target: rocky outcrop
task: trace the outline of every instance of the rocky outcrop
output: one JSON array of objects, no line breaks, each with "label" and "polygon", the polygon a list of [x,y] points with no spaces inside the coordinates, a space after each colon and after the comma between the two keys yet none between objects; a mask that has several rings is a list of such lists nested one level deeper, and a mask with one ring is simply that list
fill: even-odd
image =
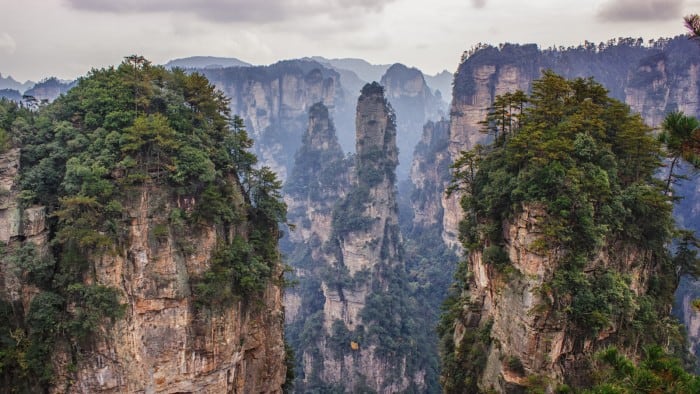
[{"label": "rocky outcrop", "polygon": [[[690,352],[700,359],[700,311],[693,305],[693,301],[700,298],[700,280],[685,275],[681,280],[676,295],[673,313],[685,326],[689,341],[688,345]],[[678,173],[684,173],[689,179],[679,181],[674,187],[674,194],[681,199],[675,203],[674,216],[679,227],[692,231],[697,235],[700,234],[700,205],[697,200],[700,195],[700,184],[697,173],[684,164]]]},{"label": "rocky outcrop", "polygon": [[[395,358],[391,362],[380,354],[383,337],[373,337],[372,330],[381,326],[368,311],[370,297],[377,297],[390,291],[390,273],[403,270],[403,263],[399,255],[400,242],[394,172],[398,162],[398,154],[396,146],[396,125],[394,115],[384,96],[384,90],[376,83],[364,87],[357,106],[356,182],[346,199],[340,203],[339,209],[348,214],[345,218],[337,214],[334,221],[333,254],[329,256],[328,263],[332,270],[340,272],[349,279],[350,283],[328,283],[323,286],[326,301],[323,306],[324,326],[330,340],[335,331],[344,327],[357,340],[343,345],[351,350],[345,357],[335,357],[327,351],[324,358],[324,370],[321,376],[324,381],[341,385],[353,392],[365,386],[377,392],[392,392],[405,391],[414,380],[421,386],[421,373],[412,374],[406,371],[406,356]],[[382,305],[373,313],[385,313],[390,311],[381,311]]]},{"label": "rocky outcrop", "polygon": [[46,211],[44,207],[40,206],[23,207],[18,203],[19,188],[20,148],[11,148],[0,155],[0,244],[4,249],[0,261],[0,297],[5,300],[18,305],[18,309],[27,311],[32,298],[38,290],[33,286],[24,283],[18,269],[8,258],[14,250],[18,249],[25,243],[30,243],[36,246],[38,250],[45,251],[48,247],[48,230],[46,222]]},{"label": "rocky outcrop", "polygon": [[[454,343],[461,343],[467,334],[486,329],[494,342],[485,348],[483,371],[478,378],[478,386],[484,391],[513,392],[537,384],[552,389],[563,382],[576,385],[591,383],[586,367],[589,357],[607,343],[617,343],[622,326],[615,324],[601,331],[594,338],[585,338],[571,323],[565,313],[558,312],[552,306],[554,295],[550,287],[556,271],[562,269],[559,262],[562,251],[543,250],[539,244],[543,235],[542,225],[547,217],[546,209],[537,205],[524,206],[516,218],[504,223],[505,250],[514,270],[505,273],[486,262],[482,251],[474,251],[468,255],[468,304],[464,308],[464,317],[458,321],[454,330]],[[611,269],[619,271],[631,279],[630,287],[636,295],[644,294],[649,290],[650,267],[637,263],[647,257],[644,251],[629,246],[609,245],[588,261],[582,272]]]},{"label": "rocky outcrop", "polygon": [[[534,46],[503,45],[498,48],[484,46],[466,55],[456,75],[451,109],[449,155],[452,162],[461,151],[471,149],[478,143],[488,142],[488,135],[479,132],[479,122],[485,118],[487,109],[497,95],[518,90],[529,91],[532,81],[538,78],[542,69],[550,69],[567,77],[592,77],[609,89],[611,96],[627,103],[633,111],[638,112],[651,127],[659,127],[667,111],[678,109],[695,116],[700,115],[699,99],[700,57],[696,45],[683,36],[668,40],[661,40],[644,47],[637,41],[626,39],[597,46],[590,44],[576,48],[540,51]],[[448,245],[458,245],[457,230],[462,217],[458,194],[452,197],[442,196],[442,208],[444,212],[442,227],[443,240]],[[689,329],[692,349],[698,348],[695,330],[697,313],[692,310],[687,301],[693,291],[679,293],[677,304],[678,313]],[[692,223],[693,212],[699,211],[697,201],[692,192],[680,191],[686,198],[682,200],[676,212],[681,222]],[[528,306],[515,299],[489,300],[487,296],[486,305],[490,302]],[[489,369],[492,383],[497,375],[496,361],[490,358]],[[523,353],[523,363],[530,366],[537,364],[536,360],[528,361]],[[561,343],[561,339],[549,338],[552,344]],[[476,257],[472,256],[469,261],[477,267]],[[500,296],[505,297],[512,293],[509,289]],[[512,342],[527,341],[525,336]],[[528,293],[524,287],[518,296]],[[693,285],[689,284],[683,288],[693,289]],[[493,329],[499,330],[496,321]],[[550,354],[551,350],[539,349]],[[529,324],[525,318],[524,327]],[[502,379],[507,379],[507,372]]]},{"label": "rocky outcrop", "polygon": [[[280,393],[286,378],[286,354],[283,337],[282,266],[277,248],[278,222],[284,219],[285,207],[279,198],[279,183],[268,169],[252,169],[255,158],[248,150],[250,143],[244,130],[230,128],[225,100],[199,76],[185,76],[127,61],[116,69],[95,70],[57,102],[29,112],[2,101],[7,127],[0,153],[0,330],[4,332],[2,380],[12,391],[58,393],[157,393],[197,392],[208,393]],[[82,98],[109,95],[132,82],[134,76],[166,97],[149,116],[128,117],[122,127],[100,123],[105,119],[86,116],[86,104],[105,113],[122,113],[133,105],[116,100],[101,103]],[[166,137],[153,145],[170,146],[168,153],[143,149],[129,157],[130,165],[117,164],[125,157],[125,142],[134,129],[155,118]],[[103,142],[107,127],[119,136],[108,149]],[[45,110],[56,115],[40,126],[35,123]],[[198,130],[191,114],[209,125]],[[56,106],[71,106],[71,112],[52,112]]]},{"label": "rocky outcrop", "polygon": [[17,181],[20,165],[20,149],[14,148],[0,155],[0,241],[7,243],[12,239],[20,236],[21,213],[17,201]]},{"label": "rocky outcrop", "polygon": [[[498,47],[484,46],[466,52],[456,74],[450,111],[450,144],[448,150],[453,161],[462,150],[469,150],[479,143],[488,142],[488,136],[479,132],[479,122],[485,119],[489,107],[497,95],[518,90],[529,92],[532,80],[539,78],[542,70],[550,69],[566,78],[591,77],[603,84],[610,92],[610,96],[627,103],[632,109],[640,114],[651,127],[658,127],[668,111],[678,109],[692,115],[700,115],[700,106],[698,102],[700,71],[700,55],[696,44],[681,36],[673,39],[659,40],[646,47],[637,39],[619,39],[597,45],[590,43],[576,47],[540,50],[534,44],[526,45],[505,44]],[[447,213],[443,220],[444,229],[443,238],[448,245],[457,245],[457,227],[459,223],[459,196],[443,198],[442,205]]]},{"label": "rocky outcrop", "polygon": [[[460,270],[463,292],[456,296],[458,306],[448,312],[456,316],[456,326],[448,331],[445,347],[453,350],[446,364],[446,381],[456,383],[448,391],[460,392],[459,385],[473,385],[470,390],[505,392],[519,392],[528,388],[549,391],[564,383],[574,387],[591,384],[590,357],[604,346],[613,345],[636,357],[641,342],[662,343],[665,330],[648,328],[667,317],[677,274],[654,263],[656,256],[668,253],[661,243],[655,249],[648,240],[625,236],[625,231],[632,232],[639,223],[630,223],[621,234],[610,230],[572,263],[575,250],[585,237],[585,231],[574,230],[569,245],[548,243],[547,239],[567,232],[571,223],[567,222],[553,232],[552,226],[561,212],[551,201],[559,201],[558,188],[547,196],[518,201],[519,185],[509,190],[507,183],[519,178],[523,173],[509,167],[509,154],[518,137],[527,139],[529,130],[560,130],[544,122],[524,126],[508,140],[494,144],[482,158],[482,169],[489,169],[475,178],[463,176],[473,194],[467,201],[468,216],[460,225],[465,245],[469,250],[466,263]],[[467,150],[488,139],[478,129],[478,101],[486,109],[497,93],[530,89],[533,62],[539,65],[552,61],[547,52],[533,51],[529,60],[519,60],[501,52],[524,53],[528,48],[491,48],[481,55],[476,51],[474,64],[467,59],[458,71],[468,76],[457,79],[453,103],[449,153],[456,159],[459,150]],[[446,242],[454,241],[458,222],[464,215],[454,199],[444,201]],[[546,72],[532,98],[532,116],[523,118],[526,123],[541,114],[538,99],[543,93],[542,85],[553,75]],[[669,217],[659,208],[659,217],[647,219],[650,226],[659,226],[652,234],[662,234]],[[651,279],[668,281],[665,296],[650,290],[654,286]],[[655,317],[645,320],[638,315],[653,298]],[[620,303],[608,295],[618,290],[633,304]],[[490,205],[492,193],[505,196],[499,207]],[[580,97],[595,97],[595,91],[571,100],[571,111]],[[618,78],[622,86],[630,86],[626,73]],[[528,159],[526,166],[537,167],[536,160]],[[653,184],[651,170],[643,181]],[[616,308],[624,309],[634,305],[627,313],[618,313]],[[527,184],[536,188],[538,180],[530,179]],[[618,189],[618,195],[625,195],[625,189]],[[647,132],[641,123],[636,129]],[[566,157],[576,161],[576,154]],[[640,334],[635,327],[645,327]],[[501,176],[499,171],[510,174]],[[484,219],[495,212],[491,219]]]},{"label": "rocky outcrop", "polygon": [[[334,139],[329,137],[325,111],[312,111],[308,130],[294,170],[295,178],[290,178],[286,188],[292,198],[299,198],[302,206],[311,207],[301,211],[302,227],[314,230],[303,230],[296,240],[295,256],[306,256],[294,263],[300,282],[298,297],[288,302],[300,312],[290,321],[289,338],[296,346],[301,375],[295,387],[300,393],[312,390],[341,390],[347,392],[401,392],[410,388],[425,389],[426,371],[420,361],[409,362],[412,345],[404,341],[413,337],[412,328],[404,327],[411,314],[404,280],[406,273],[401,251],[394,171],[397,165],[396,126],[393,112],[384,96],[384,89],[376,83],[364,87],[358,102],[356,119],[357,137],[355,164],[350,173],[334,172],[336,179],[350,181],[339,188],[317,187],[313,180],[303,194],[295,192],[296,179],[303,179],[312,169],[317,168],[316,179],[323,180],[335,163],[343,163]],[[316,163],[315,157],[330,158],[313,165],[304,162]],[[332,215],[314,214],[318,210]],[[405,333],[398,336],[402,326]],[[330,218],[331,228],[326,230]],[[332,213],[326,210],[333,205]],[[300,206],[291,201],[290,206]]]},{"label": "rocky outcrop", "polygon": [[[562,381],[564,372],[559,364],[566,354],[573,351],[573,336],[565,330],[566,322],[560,318],[534,313],[538,307],[547,303],[539,289],[551,276],[556,268],[556,256],[535,252],[534,243],[541,235],[539,226],[546,215],[543,209],[536,207],[526,207],[514,221],[506,225],[504,229],[508,255],[516,271],[510,278],[504,278],[497,270],[485,263],[481,252],[471,253],[468,258],[469,272],[473,273],[469,288],[470,311],[466,319],[471,325],[465,327],[461,321],[455,329],[455,343],[460,343],[465,332],[474,331],[489,321],[491,337],[497,339],[499,346],[489,346],[480,386],[484,389],[494,389],[499,392],[509,392],[509,387],[527,386],[526,376],[539,375],[555,381]],[[517,359],[519,364],[517,370],[508,361]]]},{"label": "rocky outcrop", "polygon": [[399,159],[399,164],[397,168],[398,179],[405,179],[409,174],[413,150],[420,139],[422,128],[426,121],[439,119],[444,113],[443,103],[435,97],[425,80],[423,73],[415,68],[409,68],[401,64],[397,63],[387,69],[380,82],[385,88],[387,98],[396,112],[397,116],[397,124]]},{"label": "rocky outcrop", "polygon": [[264,164],[271,167],[284,180],[293,165],[295,152],[298,150],[306,123],[308,111],[314,103],[322,102],[332,113],[342,116],[346,110],[346,101],[338,73],[313,61],[303,60],[281,61],[270,66],[238,67],[199,70],[231,100],[230,106],[231,112],[243,118],[249,133],[254,138],[257,155]]},{"label": "rocky outcrop", "polygon": [[640,113],[648,124],[654,127],[659,127],[667,113],[672,110],[679,110],[695,116],[700,114],[700,57],[693,42],[684,42],[676,39],[667,43],[664,50],[644,58],[636,65],[630,69],[625,90],[625,102],[636,112]]},{"label": "rocky outcrop", "polygon": [[[167,190],[143,186],[135,191],[125,205],[127,239],[123,253],[94,256],[94,281],[118,289],[126,306],[126,315],[112,326],[105,326],[76,361],[71,361],[69,349],[60,349],[52,356],[56,376],[52,392],[99,393],[170,392],[200,392],[219,393],[280,392],[286,373],[283,328],[282,290],[278,284],[270,283],[258,300],[253,301],[241,299],[229,308],[212,313],[201,311],[195,306],[189,280],[207,270],[213,250],[222,234],[220,229],[213,225],[205,226],[186,235],[172,229],[154,236],[155,228],[168,222],[165,213],[186,202],[172,199]],[[0,155],[0,187],[2,191],[0,210],[0,240],[5,246],[6,253],[1,260],[0,273],[2,297],[28,311],[30,302],[39,289],[27,284],[7,257],[26,243],[33,243],[43,254],[48,252],[48,233],[45,208],[40,206],[23,207],[17,202],[20,150],[16,148]]]},{"label": "rocky outcrop", "polygon": [[[125,317],[102,331],[92,348],[75,367],[77,371],[69,392],[117,393],[128,392],[172,392],[245,393],[254,392],[279,393],[285,380],[286,367],[284,360],[282,291],[278,284],[270,283],[256,300],[241,298],[231,306],[209,312],[196,305],[191,290],[192,279],[199,276],[208,269],[213,251],[223,235],[216,225],[207,225],[186,235],[169,227],[163,232],[162,227],[167,220],[163,213],[187,203],[183,200],[172,200],[166,190],[142,186],[125,203],[128,224],[125,254],[99,257],[95,263],[95,278],[97,282],[118,289],[127,305]],[[281,276],[280,266],[275,276]]]},{"label": "rocky outcrop", "polygon": [[[694,301],[700,298],[700,281],[687,276],[683,276],[680,281],[675,300],[673,314],[682,322],[686,329],[688,340],[688,348],[689,352],[700,358],[700,318],[698,318],[698,309],[693,305]],[[698,374],[698,368],[696,364],[695,371]]]},{"label": "rocky outcrop", "polygon": [[413,215],[412,225],[414,229],[421,229],[420,234],[423,230],[437,226],[441,228],[444,211],[441,201],[450,179],[450,172],[451,158],[447,150],[450,134],[450,121],[444,120],[426,123],[423,129],[423,134],[414,152],[410,175],[410,180],[412,185],[410,197]]},{"label": "rocky outcrop", "polygon": [[[282,241],[282,250],[289,258],[289,264],[295,268],[295,275],[301,284],[285,291],[285,306],[287,322],[293,327],[303,324],[304,320],[317,311],[324,301],[318,280],[321,276],[323,270],[325,257],[322,246],[327,243],[332,232],[333,209],[336,203],[345,197],[350,186],[349,174],[352,168],[352,161],[346,160],[335,133],[335,129],[328,108],[320,102],[313,105],[309,111],[309,123],[303,138],[301,147],[295,156],[295,162],[284,188],[285,198],[288,208],[288,221],[295,226]],[[295,329],[290,329],[292,337],[296,333]]]},{"label": "rocky outcrop", "polygon": [[[518,58],[517,54],[508,52],[509,45],[502,50],[503,56],[495,61],[483,61],[482,56],[492,60],[493,51],[499,52],[494,48],[486,48],[476,52],[461,64],[456,76],[450,113],[450,136],[447,150],[452,161],[456,160],[462,151],[472,149],[475,145],[489,143],[488,136],[479,131],[482,127],[479,123],[487,117],[489,107],[497,95],[518,90],[528,91],[531,83],[538,75],[539,69],[535,64],[540,57],[535,44],[521,47],[523,58]],[[458,193],[451,196],[441,195],[442,205],[446,213],[443,217],[443,241],[450,247],[460,248],[458,237],[458,228],[461,217]],[[517,64],[524,60],[524,65]]]}]

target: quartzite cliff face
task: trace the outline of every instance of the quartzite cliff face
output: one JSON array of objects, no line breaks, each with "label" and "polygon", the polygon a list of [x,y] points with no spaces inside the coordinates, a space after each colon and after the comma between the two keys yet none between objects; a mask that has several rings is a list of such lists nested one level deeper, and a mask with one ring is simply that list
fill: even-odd
[{"label": "quartzite cliff face", "polygon": [[[460,231],[468,256],[458,276],[462,291],[450,305],[443,344],[446,349],[444,375],[448,393],[481,391],[518,392],[526,389],[552,391],[564,383],[574,388],[595,384],[591,371],[594,352],[611,344],[636,357],[644,343],[667,343],[670,301],[678,276],[668,251],[671,206],[654,178],[657,150],[654,138],[637,115],[629,114],[625,105],[608,98],[596,82],[581,79],[571,82],[548,71],[536,82],[517,126],[476,156],[462,156],[457,183],[471,194],[462,202]],[[585,119],[602,121],[600,131],[592,137],[594,126],[575,123],[592,105],[599,111]],[[551,99],[558,94],[567,95],[566,110],[554,116],[557,107]],[[600,193],[586,180],[594,174],[605,174]],[[642,186],[651,199],[625,199]],[[554,180],[546,173],[556,167],[563,175]],[[640,138],[638,148],[630,148],[628,142]],[[629,173],[628,168],[639,169],[644,162],[647,169]],[[607,153],[610,163],[598,158]],[[590,146],[593,151],[582,151],[582,146]],[[619,218],[624,222],[620,227],[614,223]],[[556,143],[560,148],[547,150]],[[652,158],[645,163],[644,154]]]},{"label": "quartzite cliff face", "polygon": [[444,103],[435,96],[426,82],[422,72],[415,68],[410,68],[398,63],[388,68],[382,77],[380,84],[385,87],[386,97],[396,112],[398,133],[400,137],[397,141],[399,153],[399,164],[397,168],[397,175],[399,180],[405,179],[409,174],[412,153],[421,136],[423,125],[429,120],[438,120],[445,113]]},{"label": "quartzite cliff face", "polygon": [[[164,213],[192,203],[185,199],[171,200],[165,191],[145,186],[136,190],[126,204],[128,235],[125,254],[99,258],[95,263],[95,278],[99,283],[117,288],[124,296],[127,305],[125,317],[101,333],[92,351],[78,364],[76,380],[71,389],[75,392],[198,392],[221,393],[280,392],[285,379],[286,367],[284,362],[282,290],[278,284],[269,283],[257,301],[242,299],[221,310],[206,311],[195,305],[191,285],[193,278],[201,276],[208,269],[216,247],[226,234],[216,225],[204,226],[187,234],[169,228],[165,234],[161,227],[168,221]],[[282,274],[278,265],[277,278]]]},{"label": "quartzite cliff face", "polygon": [[[316,103],[309,111],[309,123],[300,149],[295,156],[295,164],[285,185],[285,200],[288,206],[288,219],[295,227],[282,242],[283,253],[288,256],[300,284],[287,290],[285,294],[285,315],[289,324],[293,327],[290,331],[295,335],[308,317],[317,312],[323,301],[320,285],[320,280],[325,268],[323,245],[327,243],[332,233],[333,209],[336,203],[345,197],[350,186],[349,176],[353,164],[351,160],[346,160],[335,133],[335,129],[327,107],[321,103]],[[292,340],[292,344],[299,345]]]},{"label": "quartzite cliff face", "polygon": [[[269,166],[285,180],[294,160],[294,155],[298,148],[305,128],[308,111],[314,103],[322,102],[337,117],[349,119],[353,99],[346,99],[346,94],[341,87],[339,74],[335,71],[327,68],[316,62],[305,60],[282,61],[271,66],[239,67],[199,70],[205,75],[231,100],[231,112],[240,116],[245,120],[247,128],[256,141],[255,148],[262,162]],[[348,143],[351,139],[351,130],[344,130]]]},{"label": "quartzite cliff face", "polygon": [[[633,39],[622,39],[598,45],[590,43],[575,48],[539,50],[536,45],[519,45],[505,44],[498,48],[489,46],[481,47],[465,54],[455,76],[453,99],[450,110],[450,143],[448,151],[453,161],[461,151],[471,149],[478,143],[488,142],[488,136],[478,131],[483,127],[478,123],[485,119],[489,107],[497,95],[518,90],[529,92],[532,81],[540,77],[542,71],[549,69],[568,78],[583,77],[592,77],[608,89],[612,97],[627,103],[635,111],[640,113],[649,126],[659,127],[665,113],[676,108],[690,115],[700,115],[697,97],[700,88],[697,82],[700,77],[700,54],[696,45],[685,37],[677,37],[673,39],[658,40],[649,46],[644,46],[642,41]],[[457,229],[460,219],[458,197],[448,198],[444,196],[442,204],[448,214],[444,216],[444,240],[449,245],[457,245]]]},{"label": "quartzite cliff face", "polygon": [[[316,142],[299,152],[294,173],[302,179],[304,175],[295,169],[312,168],[302,162],[318,153],[309,153],[315,150],[324,156],[336,159],[322,162],[318,177],[323,182],[326,174],[335,174],[338,180],[349,179],[339,189],[319,188],[312,204],[302,195],[302,205],[319,207],[324,214],[308,209],[299,216],[302,228],[326,229],[330,218],[330,231],[302,231],[301,236],[306,251],[298,255],[304,257],[295,262],[300,282],[297,304],[301,312],[290,322],[298,350],[303,374],[297,382],[297,390],[328,390],[394,392],[425,388],[425,367],[411,360],[410,350],[415,346],[406,342],[413,334],[410,321],[410,301],[406,298],[405,269],[401,252],[394,172],[397,164],[396,127],[393,113],[384,96],[382,87],[375,83],[364,87],[358,102],[356,121],[357,139],[355,163],[350,174],[328,170],[343,161],[333,142],[328,143],[324,126],[316,129],[315,125],[327,125],[327,120],[312,113],[305,144]],[[327,210],[332,205],[332,213]]]},{"label": "quartzite cliff face", "polygon": [[[244,131],[238,130],[239,143],[232,141],[224,101],[213,95],[213,87],[199,76],[175,76],[161,69],[124,63],[118,69],[96,70],[68,94],[49,106],[68,105],[75,124],[62,121],[60,110],[47,117],[40,128],[30,121],[45,115],[2,103],[3,116],[16,116],[10,129],[14,143],[0,155],[0,241],[3,247],[0,266],[3,329],[12,330],[12,340],[2,343],[11,369],[2,370],[3,377],[20,390],[83,393],[163,393],[186,392],[219,393],[281,392],[286,376],[282,295],[282,265],[276,249],[277,223],[267,213],[251,205],[251,197],[260,205],[278,200],[268,198],[269,189],[256,189],[256,196],[249,194],[242,179],[246,165],[232,157],[234,149],[250,166],[255,156],[244,151],[248,145]],[[181,96],[170,91],[171,106],[180,105],[184,114],[206,101],[212,106],[198,112],[209,128],[183,122],[174,127],[145,96],[140,102],[142,113],[121,118],[128,124],[112,130],[115,144],[96,153],[92,149],[106,134],[98,115],[89,126],[82,120],[88,110],[75,101],[88,89],[99,94],[105,81],[112,82],[110,93],[122,91],[124,70],[154,84],[152,76],[158,73],[161,92],[179,87]],[[169,137],[169,154],[146,149],[129,150],[121,144],[139,127],[150,132],[155,128]],[[246,292],[238,274],[224,269],[235,261],[221,253],[241,244],[243,264],[264,264],[263,275],[246,277],[260,286]],[[211,177],[196,179],[181,171],[188,186],[178,188],[174,172],[188,154],[197,156],[199,176],[208,171]],[[118,161],[128,155],[133,165],[120,166],[113,160],[96,164],[107,155]],[[123,111],[123,101],[118,97],[102,110]],[[199,101],[186,108],[183,95],[196,93]],[[202,138],[193,143],[181,142],[186,136],[196,133]],[[228,144],[215,159],[213,146]],[[72,179],[71,166],[77,166],[83,174]],[[185,81],[199,85],[193,90],[183,86]],[[100,186],[86,192],[89,182],[95,182]],[[97,177],[85,175],[100,167]],[[77,187],[68,186],[70,179],[77,180]],[[160,165],[166,161],[172,163],[167,169]],[[134,98],[127,97],[128,109]]]},{"label": "quartzite cliff face", "polygon": [[447,188],[451,176],[449,168],[452,162],[447,148],[450,141],[450,122],[444,119],[436,122],[427,122],[424,127],[422,136],[415,150],[410,173],[411,191],[410,199],[414,216],[412,220],[412,231],[415,231],[417,236],[431,228],[442,228],[444,209],[440,197]]},{"label": "quartzite cliff face", "polygon": [[[283,339],[283,314],[281,288],[275,284],[269,284],[261,297],[262,305],[242,300],[231,307],[208,316],[197,312],[191,293],[190,278],[199,275],[207,269],[213,251],[221,234],[216,226],[205,227],[186,236],[169,230],[167,235],[154,236],[154,228],[168,221],[162,214],[174,207],[192,203],[184,200],[173,200],[161,189],[144,187],[134,192],[126,207],[128,226],[128,246],[122,255],[95,258],[95,281],[119,289],[127,305],[125,316],[111,327],[102,330],[88,351],[71,368],[69,353],[65,349],[56,353],[52,361],[57,375],[53,392],[100,393],[148,392],[206,392],[215,393],[280,392],[286,373]],[[8,255],[29,241],[45,252],[49,246],[44,207],[38,206],[21,208],[16,199],[16,180],[19,167],[19,148],[0,155],[0,184],[9,191],[0,210],[0,241],[5,242]],[[39,290],[25,283],[14,273],[18,270],[5,258],[2,262],[3,297],[27,312],[32,298]],[[187,251],[182,249],[185,244],[195,246]]]},{"label": "quartzite cliff face", "polygon": [[[498,48],[490,47],[481,48],[466,54],[456,74],[450,116],[449,157],[452,162],[461,150],[471,149],[475,144],[488,142],[488,135],[479,132],[480,125],[496,95],[517,90],[529,91],[532,81],[540,77],[542,69],[550,69],[567,77],[592,77],[603,84],[610,92],[611,96],[627,103],[633,111],[640,113],[647,124],[653,127],[659,127],[666,113],[677,109],[694,116],[700,115],[697,96],[700,91],[700,53],[696,44],[685,37],[657,40],[649,46],[643,46],[639,40],[625,39],[598,45],[588,44],[575,48],[548,50],[539,50],[533,45],[520,46],[507,44]],[[458,246],[457,231],[461,217],[458,195],[450,197],[436,193],[430,200],[439,198],[444,212],[442,227],[443,240],[447,245]],[[699,324],[686,300],[698,296],[697,285],[690,281],[682,281],[676,312],[686,324],[691,340],[690,347],[696,350]],[[684,196],[676,210],[676,216],[685,228],[694,229],[699,208],[692,184],[696,181],[692,179],[679,185],[678,194]],[[415,218],[426,216],[416,210]],[[428,205],[426,213],[435,209]]]},{"label": "quartzite cliff face", "polygon": [[19,191],[18,182],[20,167],[20,149],[15,147],[8,150],[0,155],[0,240],[5,246],[5,253],[1,260],[0,273],[2,279],[1,294],[3,299],[17,304],[19,308],[27,309],[32,296],[38,291],[35,287],[25,284],[16,273],[16,268],[11,265],[7,258],[11,250],[18,247],[23,243],[32,243],[45,252],[48,247],[48,230],[46,224],[46,209],[41,206],[22,207],[17,200]]}]

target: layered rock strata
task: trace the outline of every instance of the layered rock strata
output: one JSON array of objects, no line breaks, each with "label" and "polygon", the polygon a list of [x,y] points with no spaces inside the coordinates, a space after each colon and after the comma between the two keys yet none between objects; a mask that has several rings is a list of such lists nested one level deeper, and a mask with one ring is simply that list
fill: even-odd
[{"label": "layered rock strata", "polygon": [[[220,226],[209,223],[185,235],[169,226],[162,230],[168,221],[166,213],[175,208],[192,209],[193,200],[173,198],[166,189],[144,186],[132,191],[124,202],[126,240],[123,251],[91,257],[94,269],[90,280],[116,289],[125,307],[124,316],[112,324],[104,324],[76,359],[71,357],[75,350],[59,344],[51,358],[55,377],[50,391],[80,393],[163,393],[186,392],[217,393],[280,393],[286,372],[283,327],[282,290],[278,280],[271,281],[255,301],[242,298],[229,307],[208,312],[196,306],[192,295],[191,280],[208,269],[214,248],[224,235]],[[0,259],[0,295],[20,314],[26,314],[39,289],[27,283],[10,257],[17,250],[30,242],[42,255],[50,252],[49,233],[45,208],[41,206],[26,207],[19,203],[20,149],[14,148],[0,155],[0,238],[6,251]],[[281,278],[281,266],[278,262],[274,277]]]}]

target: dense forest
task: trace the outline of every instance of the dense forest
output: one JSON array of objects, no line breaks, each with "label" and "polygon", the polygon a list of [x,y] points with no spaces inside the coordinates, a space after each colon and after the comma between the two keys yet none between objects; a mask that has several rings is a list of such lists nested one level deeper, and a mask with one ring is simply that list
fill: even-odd
[{"label": "dense forest", "polygon": [[[682,328],[667,315],[681,274],[697,274],[698,260],[693,247],[697,242],[691,233],[676,228],[671,217],[673,165],[681,156],[694,162],[697,152],[697,121],[678,112],[669,114],[659,139],[622,103],[608,97],[606,89],[591,79],[568,80],[546,71],[527,95],[519,91],[498,96],[483,123],[483,131],[492,134],[494,143],[463,152],[453,166],[454,178],[448,193],[460,193],[464,216],[459,235],[469,256],[458,268],[457,282],[446,304],[441,323],[444,389],[448,392],[477,392],[485,389],[482,378],[491,346],[508,339],[493,335],[499,317],[480,299],[475,270],[486,267],[494,290],[524,281],[535,281],[535,303],[527,314],[540,314],[547,321],[536,329],[546,332],[552,326],[572,337],[572,349],[558,359],[541,363],[519,358],[516,350],[502,350],[506,370],[526,378],[520,385],[531,392],[555,388],[559,392],[584,389],[599,393],[656,392],[698,392],[700,381],[681,367],[687,358]],[[527,231],[533,235],[516,255],[513,251],[517,242],[509,226],[524,213],[540,211]],[[656,178],[664,154],[670,156],[671,164],[666,181]],[[533,272],[525,260],[529,253],[541,259],[545,271]],[[567,359],[577,353],[588,353],[575,371]],[[454,343],[455,326],[467,327],[459,344]],[[556,368],[561,368],[564,382],[548,381]],[[625,355],[641,362],[637,367]],[[583,343],[598,343],[592,348]],[[673,253],[668,249],[674,239]]]},{"label": "dense forest", "polygon": [[[125,317],[132,295],[105,283],[97,268],[108,256],[123,256],[130,260],[130,207],[144,189],[163,198],[150,215],[158,218],[148,231],[153,243],[174,236],[183,255],[194,255],[197,246],[189,243],[187,235],[213,226],[218,236],[206,270],[191,272],[185,288],[191,291],[192,307],[202,320],[236,303],[259,297],[271,280],[281,285],[280,262],[277,250],[278,222],[285,222],[286,208],[280,197],[281,184],[267,167],[256,167],[256,157],[248,151],[252,145],[239,117],[231,117],[227,101],[203,76],[155,67],[141,57],[131,56],[116,68],[95,70],[78,81],[77,86],[51,104],[32,109],[4,100],[0,102],[0,153],[21,149],[20,172],[17,190],[2,190],[4,200],[16,196],[20,210],[38,206],[45,208],[48,237],[40,242],[26,242],[20,234],[2,245],[4,276],[15,275],[22,288],[30,290],[32,297],[3,296],[2,305],[0,368],[5,387],[14,387],[13,391],[33,391],[57,385],[57,373],[73,375],[83,357],[105,333],[104,328]],[[55,357],[67,352],[68,366]],[[163,201],[176,201],[175,207]]]}]

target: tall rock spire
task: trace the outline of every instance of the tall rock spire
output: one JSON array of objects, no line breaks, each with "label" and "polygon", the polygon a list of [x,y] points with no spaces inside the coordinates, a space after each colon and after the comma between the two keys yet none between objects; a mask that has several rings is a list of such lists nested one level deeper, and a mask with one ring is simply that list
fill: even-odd
[{"label": "tall rock spire", "polygon": [[[339,389],[346,392],[403,392],[410,389],[425,392],[426,374],[425,360],[416,355],[417,341],[415,317],[417,309],[407,290],[407,276],[403,259],[398,220],[395,174],[398,158],[396,143],[396,122],[393,110],[384,96],[384,89],[375,82],[364,87],[358,101],[356,116],[357,146],[354,166],[349,169],[347,191],[343,196],[325,187],[314,197],[318,201],[306,200],[306,214],[301,217],[302,228],[321,229],[329,217],[311,214],[314,206],[322,208],[330,201],[336,201],[331,216],[330,231],[309,230],[296,241],[296,256],[304,256],[292,264],[297,268],[300,285],[292,303],[298,312],[290,322],[290,339],[296,349],[300,367],[296,388],[301,391]],[[309,157],[308,143],[321,140],[319,134],[310,138],[306,137],[303,149],[307,155],[297,154],[297,166]],[[323,121],[311,113],[309,130]],[[319,175],[325,171],[319,167]]]}]

